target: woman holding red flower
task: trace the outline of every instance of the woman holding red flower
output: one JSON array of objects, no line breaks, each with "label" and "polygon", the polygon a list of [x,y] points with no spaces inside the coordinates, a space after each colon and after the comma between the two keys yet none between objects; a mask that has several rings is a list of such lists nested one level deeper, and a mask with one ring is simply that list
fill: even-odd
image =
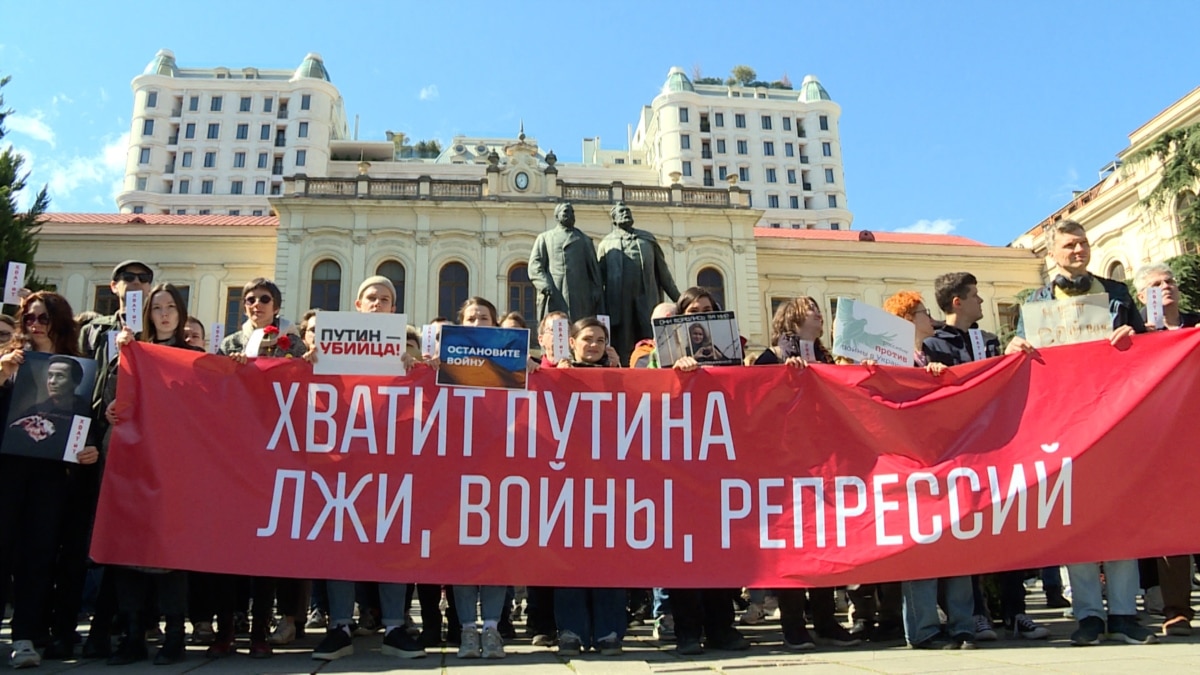
[{"label": "woman holding red flower", "polygon": [[302,357],[306,349],[293,324],[279,316],[281,305],[281,293],[277,285],[270,280],[259,277],[248,282],[243,289],[242,298],[247,318],[240,330],[227,335],[222,341],[217,353],[227,355],[244,364],[247,357],[246,348],[255,330],[263,329],[263,337],[256,356],[267,357]]}]

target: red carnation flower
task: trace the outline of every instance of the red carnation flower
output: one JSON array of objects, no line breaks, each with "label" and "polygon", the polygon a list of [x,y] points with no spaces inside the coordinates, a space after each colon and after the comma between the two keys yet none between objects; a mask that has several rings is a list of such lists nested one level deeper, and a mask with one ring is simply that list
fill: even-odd
[{"label": "red carnation flower", "polygon": [[269,336],[270,335],[279,334],[279,328],[273,325],[269,325],[263,329],[265,335]]},{"label": "red carnation flower", "polygon": [[[280,349],[285,351],[291,348],[291,341],[288,335],[281,335],[277,340],[276,345]],[[275,332],[278,332],[276,328]]]}]

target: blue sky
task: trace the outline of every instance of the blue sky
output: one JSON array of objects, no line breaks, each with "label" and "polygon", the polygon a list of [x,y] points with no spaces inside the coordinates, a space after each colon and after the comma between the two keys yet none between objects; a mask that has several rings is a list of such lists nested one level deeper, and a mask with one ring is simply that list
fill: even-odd
[{"label": "blue sky", "polygon": [[11,109],[6,140],[29,155],[34,185],[49,184],[54,211],[115,212],[114,185],[122,175],[132,103],[130,82],[162,47],[174,50],[180,67],[295,68],[309,50],[321,53],[351,117],[360,116],[360,138],[382,140],[386,129],[446,142],[454,135],[513,136],[522,118],[528,133],[566,162],[579,161],[582,137],[600,135],[604,148],[624,147],[627,127],[659,90],[671,65],[723,78],[737,63],[753,66],[763,80],[816,74],[842,109],[840,126],[848,202],[856,229],[949,231],[992,244],[1006,244],[1097,180],[1097,172],[1128,144],[1127,134],[1200,84],[1193,45],[1184,27],[1198,25],[1200,2],[1035,1],[979,2],[576,2],[221,2],[139,3],[0,0],[0,72],[14,77],[3,93]]}]

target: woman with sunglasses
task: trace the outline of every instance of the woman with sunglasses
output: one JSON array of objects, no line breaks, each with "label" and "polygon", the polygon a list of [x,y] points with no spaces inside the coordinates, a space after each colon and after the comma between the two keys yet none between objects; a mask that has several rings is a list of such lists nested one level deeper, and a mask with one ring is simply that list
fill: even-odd
[{"label": "woman with sunglasses", "polygon": [[[148,654],[145,639],[146,626],[143,622],[146,600],[152,593],[157,600],[158,612],[166,618],[165,640],[154,659],[155,665],[169,665],[183,660],[185,651],[185,618],[188,602],[187,572],[177,570],[151,570],[140,568],[112,566],[105,571],[115,574],[118,606],[126,630],[117,650],[108,660],[109,665],[124,665],[147,659]],[[179,290],[173,285],[160,283],[151,290],[144,305],[143,330],[138,337],[127,327],[122,328],[116,339],[120,348],[136,340],[153,344],[201,352],[206,350],[190,345],[187,341],[186,305]],[[109,425],[105,440],[107,445],[113,428],[127,416],[128,404],[116,399],[118,378],[115,374],[105,382],[101,400],[106,419]]]},{"label": "woman with sunglasses", "polygon": [[[261,277],[251,280],[242,289],[243,306],[247,318],[239,330],[226,335],[217,351],[242,364],[248,363],[246,348],[254,331],[263,330],[264,334],[256,357],[303,357],[307,349],[300,335],[296,333],[293,325],[279,316],[282,298],[280,288],[272,281]],[[216,609],[219,628],[216,639],[205,653],[210,659],[235,654],[235,622],[238,577],[230,575],[201,575],[196,580],[206,587]],[[274,613],[274,602],[278,580],[271,577],[253,577],[252,582],[254,596],[249,655],[253,658],[269,658],[274,653],[267,636]],[[294,616],[303,610],[284,607],[285,614]],[[300,606],[302,599],[294,603],[280,603]]]},{"label": "woman with sunglasses", "polygon": [[[99,460],[99,452],[89,435],[87,446],[77,456],[82,467],[61,461],[0,454],[0,575],[13,576],[12,652],[9,663],[16,668],[38,666],[42,658],[32,645],[48,624],[56,561],[60,550],[64,546],[63,531],[73,495],[81,486],[78,477]],[[69,303],[58,293],[40,291],[30,294],[22,301],[16,317],[16,330],[11,340],[0,351],[0,419],[7,420],[15,374],[29,352],[78,357],[77,330]]]}]

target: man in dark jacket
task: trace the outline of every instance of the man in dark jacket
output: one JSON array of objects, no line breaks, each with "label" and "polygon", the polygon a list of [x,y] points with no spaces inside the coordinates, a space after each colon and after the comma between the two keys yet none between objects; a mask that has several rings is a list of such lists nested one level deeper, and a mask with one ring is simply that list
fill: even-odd
[{"label": "man in dark jacket", "polygon": [[[1071,643],[1078,646],[1098,645],[1104,637],[1132,644],[1149,644],[1157,641],[1153,632],[1138,624],[1136,599],[1140,582],[1137,560],[1121,560],[1103,562],[1106,583],[1102,586],[1100,563],[1087,563],[1068,565],[1072,591],[1072,609],[1079,626],[1071,636]],[[1113,329],[1109,342],[1115,346],[1128,341],[1132,333],[1145,333],[1146,327],[1135,303],[1124,283],[1095,276],[1086,270],[1090,260],[1090,246],[1084,227],[1075,221],[1061,220],[1051,227],[1050,254],[1057,266],[1059,272],[1048,284],[1031,295],[1027,302],[1036,302],[1092,294],[1107,294]],[[1033,351],[1032,345],[1023,338],[1023,325],[1018,324],[1018,335],[1009,344],[1006,352]],[[1109,605],[1105,612],[1105,597]]]}]

